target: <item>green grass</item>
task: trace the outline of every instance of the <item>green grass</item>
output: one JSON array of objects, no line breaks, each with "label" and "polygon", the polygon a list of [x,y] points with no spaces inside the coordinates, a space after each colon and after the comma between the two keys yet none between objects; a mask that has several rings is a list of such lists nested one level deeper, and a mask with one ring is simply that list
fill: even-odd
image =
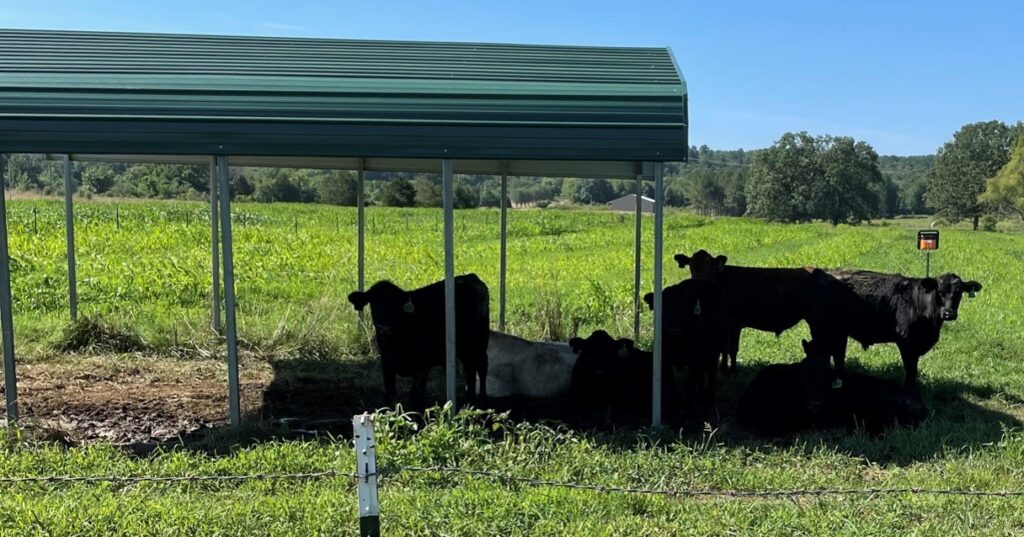
[{"label": "green grass", "polygon": [[[925,399],[934,413],[919,429],[894,431],[880,437],[820,431],[773,443],[749,437],[730,424],[730,403],[761,364],[798,360],[804,324],[781,336],[745,331],[740,354],[741,375],[721,382],[722,422],[719,430],[576,432],[467,413],[438,416],[415,434],[410,423],[392,415],[381,417],[379,450],[384,466],[450,464],[539,478],[642,487],[752,490],[830,487],[908,487],[1024,489],[1024,372],[1019,365],[1024,341],[1024,234],[943,229],[942,249],[932,257],[932,273],[951,271],[985,285],[977,299],[962,302],[960,320],[946,325],[940,342],[921,362]],[[1015,534],[1024,531],[1023,499],[914,496],[908,495],[782,500],[677,499],[514,485],[478,478],[405,473],[386,478],[381,490],[384,531],[388,534],[449,535],[752,535]],[[347,479],[309,482],[170,485],[4,485],[0,491],[0,534],[135,535],[355,534],[355,489]],[[364,353],[366,341],[344,296],[355,288],[355,211],[332,207],[235,205],[240,335],[252,348],[286,349],[281,360],[311,356],[309,363]],[[205,205],[197,203],[124,203],[118,208],[122,228],[116,230],[113,203],[77,204],[80,312],[101,319],[105,328],[138,333],[155,359],[187,344],[208,349],[209,232]],[[631,333],[632,233],[631,218],[601,211],[532,210],[511,212],[509,248],[509,330],[534,338],[602,328],[623,336]],[[771,225],[749,219],[707,219],[671,212],[665,220],[665,283],[684,278],[671,255],[703,248],[743,265],[849,267],[922,275],[925,259],[913,248],[917,222],[859,226]],[[71,448],[7,437],[0,458],[0,476],[292,472],[355,467],[350,448],[341,440],[251,442],[222,432],[215,453],[196,447],[168,448],[140,458],[106,445]],[[17,346],[26,361],[67,363],[55,353],[66,324],[63,227],[59,201],[14,201],[9,206]],[[410,287],[438,280],[442,273],[440,211],[369,208],[367,281],[386,277]],[[456,212],[456,271],[478,273],[492,288],[492,315],[497,318],[497,211]],[[863,351],[851,344],[851,367],[901,380],[898,352],[889,344]],[[644,221],[644,287],[650,287],[652,230],[650,218]],[[39,212],[39,234],[32,233],[32,208]]]}]

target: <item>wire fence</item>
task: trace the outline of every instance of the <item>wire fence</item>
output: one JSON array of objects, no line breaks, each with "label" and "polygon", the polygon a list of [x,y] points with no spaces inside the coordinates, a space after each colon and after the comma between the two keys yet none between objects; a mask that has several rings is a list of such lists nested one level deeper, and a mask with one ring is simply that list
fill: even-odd
[{"label": "wire fence", "polygon": [[442,465],[430,466],[377,466],[376,441],[372,416],[364,414],[353,418],[356,472],[345,472],[334,469],[292,473],[268,473],[209,475],[129,475],[69,476],[65,475],[0,477],[0,486],[36,485],[63,486],[103,483],[130,485],[145,483],[169,484],[267,482],[348,479],[355,483],[361,536],[379,537],[381,530],[380,520],[381,512],[378,493],[378,484],[381,479],[411,473],[449,474],[463,477],[488,479],[510,486],[516,485],[580,490],[603,494],[625,494],[655,496],[677,499],[714,498],[733,500],[790,500],[803,497],[864,497],[925,495],[987,498],[1013,498],[1024,497],[1024,490],[981,490],[965,488],[895,487],[868,487],[806,488],[757,490],[700,488],[651,488],[640,486],[609,485],[537,478],[484,470]]},{"label": "wire fence", "polygon": [[452,474],[489,479],[506,484],[594,491],[600,493],[618,493],[687,498],[707,497],[730,498],[781,498],[831,496],[933,495],[947,496],[1002,497],[1024,497],[1024,490],[987,490],[917,487],[772,489],[768,490],[647,488],[636,486],[621,486],[543,479],[490,471],[449,466],[395,466],[380,468],[376,472],[364,473],[333,470],[293,473],[263,473],[228,475],[194,475],[172,476],[138,475],[68,476],[55,475],[43,476],[0,477],[0,485],[41,484],[62,485],[108,483],[114,484],[232,482],[265,481],[307,481],[311,480],[385,478],[410,473]]}]

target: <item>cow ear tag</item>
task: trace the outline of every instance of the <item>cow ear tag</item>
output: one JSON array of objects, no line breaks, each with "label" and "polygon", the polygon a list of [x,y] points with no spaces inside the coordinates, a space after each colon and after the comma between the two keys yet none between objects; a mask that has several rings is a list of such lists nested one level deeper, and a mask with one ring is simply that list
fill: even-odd
[{"label": "cow ear tag", "polygon": [[702,312],[701,305],[699,300],[698,299],[694,308],[693,313],[695,316],[699,316]]},{"label": "cow ear tag", "polygon": [[623,345],[619,350],[617,355],[621,358],[627,358],[629,353],[628,349],[626,345]]},{"label": "cow ear tag", "polygon": [[415,307],[411,299],[403,306],[403,311],[406,313],[412,313],[415,311]]}]

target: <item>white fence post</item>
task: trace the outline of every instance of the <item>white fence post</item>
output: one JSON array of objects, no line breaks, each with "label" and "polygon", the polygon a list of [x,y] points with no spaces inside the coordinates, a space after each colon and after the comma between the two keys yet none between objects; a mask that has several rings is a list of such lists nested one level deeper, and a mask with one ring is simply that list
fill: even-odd
[{"label": "white fence post", "polygon": [[365,413],[353,417],[354,442],[356,454],[358,506],[359,504],[360,537],[380,537],[380,514],[377,485],[376,444],[373,419],[372,415]]}]

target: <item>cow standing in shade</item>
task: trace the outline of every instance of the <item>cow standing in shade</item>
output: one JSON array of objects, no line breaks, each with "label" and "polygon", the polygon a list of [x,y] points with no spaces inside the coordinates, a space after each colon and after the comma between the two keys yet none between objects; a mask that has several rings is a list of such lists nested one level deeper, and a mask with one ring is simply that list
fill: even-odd
[{"label": "cow standing in shade", "polygon": [[[375,331],[375,339],[380,355],[386,397],[390,403],[396,402],[396,375],[414,377],[412,395],[417,405],[422,402],[428,374],[431,368],[446,365],[445,301],[444,282],[440,281],[415,290],[405,291],[389,281],[379,281],[364,292],[352,292],[347,298],[359,312],[369,303]],[[487,287],[474,273],[455,277],[455,316],[456,356],[462,364],[469,400],[473,401],[477,395],[476,382],[480,382],[479,397],[485,399],[488,368],[487,350],[489,337],[489,296]]]},{"label": "cow standing in shade", "polygon": [[[710,280],[692,279],[664,288],[663,293],[663,308],[662,317],[664,358],[666,363],[677,368],[688,370],[687,393],[693,401],[710,403],[714,401],[715,376],[718,358],[726,349],[730,321],[725,297],[719,285]],[[643,297],[650,309],[654,308],[653,293],[648,293]]]},{"label": "cow standing in shade", "polygon": [[964,292],[972,296],[983,288],[977,281],[963,281],[958,275],[950,273],[934,278],[911,278],[896,274],[888,274],[866,271],[827,271],[829,277],[828,296],[830,312],[825,339],[839,375],[844,373],[847,338],[852,337],[866,349],[875,343],[897,343],[905,370],[905,384],[912,387],[917,383],[919,358],[930,351],[938,341],[943,322],[957,320],[959,306]]},{"label": "cow standing in shade", "polygon": [[709,280],[718,283],[724,293],[728,314],[728,330],[721,365],[724,372],[728,368],[735,372],[741,332],[744,327],[780,334],[793,327],[802,320],[806,320],[810,326],[812,337],[816,337],[818,322],[825,313],[820,298],[822,272],[816,269],[794,268],[768,268],[733,266],[726,265],[727,257],[723,255],[714,257],[705,250],[699,250],[691,256],[679,253],[674,257],[680,268],[689,267],[693,279]]}]

